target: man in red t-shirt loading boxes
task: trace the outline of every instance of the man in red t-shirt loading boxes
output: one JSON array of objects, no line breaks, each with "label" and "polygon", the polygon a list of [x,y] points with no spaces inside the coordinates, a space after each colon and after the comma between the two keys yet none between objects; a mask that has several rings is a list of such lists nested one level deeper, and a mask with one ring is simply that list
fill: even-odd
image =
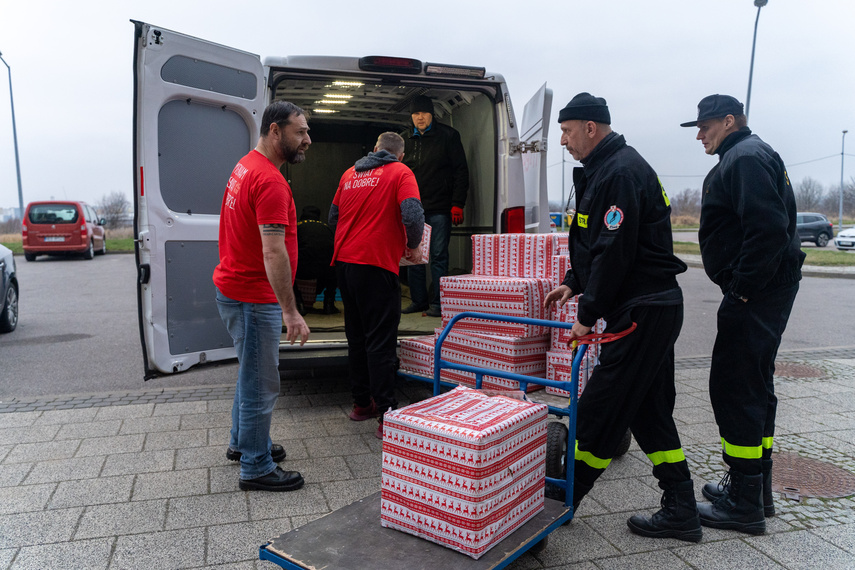
[{"label": "man in red t-shirt loading boxes", "polygon": [[286,458],[283,446],[272,444],[269,434],[273,409],[280,389],[278,366],[282,324],[286,326],[286,339],[293,344],[299,338],[301,345],[308,339],[309,329],[297,309],[292,288],[297,265],[296,211],[290,187],[279,170],[285,162],[298,163],[305,159],[305,151],[311,143],[304,111],[290,102],[278,101],[266,107],[262,118],[261,135],[256,148],[239,161],[229,178],[221,209],[219,232],[219,262],[212,277],[217,289],[217,304],[221,317],[233,339],[239,363],[238,377],[232,413],[232,424],[227,458],[241,461],[240,486],[242,490],[291,491],[301,488],[304,482],[299,472],[281,470],[276,464]]},{"label": "man in red t-shirt loading boxes", "polygon": [[380,135],[373,151],[356,162],[342,177],[330,210],[329,225],[335,229],[335,248],[333,256],[345,311],[345,331],[348,342],[350,380],[354,402],[350,417],[355,422],[381,416],[376,436],[382,439],[382,413],[397,406],[394,390],[397,364],[396,347],[398,326],[401,314],[401,291],[399,279],[399,263],[403,252],[405,258],[415,263],[421,262],[419,246],[424,228],[424,214],[415,178],[411,170],[400,162],[404,149],[404,141],[397,133],[386,132]]}]

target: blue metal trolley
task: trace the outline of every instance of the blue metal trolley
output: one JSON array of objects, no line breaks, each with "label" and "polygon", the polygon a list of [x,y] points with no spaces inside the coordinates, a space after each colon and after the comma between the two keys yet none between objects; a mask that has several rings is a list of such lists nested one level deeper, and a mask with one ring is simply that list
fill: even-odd
[{"label": "blue metal trolley", "polygon": [[[477,560],[438,544],[380,525],[380,491],[271,540],[260,547],[259,558],[291,570],[322,568],[329,570],[390,570],[404,568],[411,570],[435,570],[441,568],[488,570],[504,568],[527,551],[538,552],[545,547],[550,533],[572,519],[573,473],[574,465],[571,445],[575,445],[576,411],[580,364],[587,348],[585,344],[580,345],[573,360],[571,382],[552,381],[541,378],[447,362],[441,358],[441,348],[446,337],[458,321],[469,318],[570,329],[572,324],[553,321],[471,312],[464,312],[453,317],[440,335],[436,343],[433,379],[399,371],[401,377],[432,383],[434,395],[439,395],[441,387],[454,387],[458,385],[441,381],[441,371],[445,368],[475,373],[476,388],[480,388],[485,374],[519,382],[524,392],[529,384],[551,386],[569,391],[570,396],[567,408],[548,405],[549,414],[569,419],[563,449],[554,457],[547,457],[547,487],[564,496],[564,501],[551,499],[548,492],[543,510]],[[563,477],[550,477],[550,471],[563,471]],[[551,422],[549,428],[554,424],[564,430],[563,422]]]}]

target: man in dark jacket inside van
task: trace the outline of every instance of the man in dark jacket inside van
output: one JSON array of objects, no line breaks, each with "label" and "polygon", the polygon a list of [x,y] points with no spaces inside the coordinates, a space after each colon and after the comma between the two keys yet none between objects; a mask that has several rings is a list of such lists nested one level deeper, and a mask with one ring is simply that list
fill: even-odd
[{"label": "man in dark jacket inside van", "polygon": [[425,223],[431,226],[431,241],[429,251],[431,278],[431,290],[428,296],[425,265],[416,265],[408,267],[408,281],[412,303],[401,312],[406,313],[425,311],[427,316],[440,317],[440,278],[447,275],[449,263],[449,245],[452,223],[457,226],[463,222],[463,212],[469,187],[469,175],[467,162],[459,133],[455,129],[434,120],[434,104],[428,96],[420,95],[413,99],[410,109],[414,127],[406,135],[403,163],[409,167],[415,175],[424,208]]},{"label": "man in dark jacket inside van", "polygon": [[579,295],[577,320],[570,333],[571,338],[587,335],[598,319],[605,318],[608,333],[630,332],[622,338],[602,345],[598,366],[594,370],[578,403],[577,439],[575,449],[573,504],[575,509],[610,462],[628,427],[653,466],[653,473],[663,491],[662,508],[651,517],[633,516],[627,521],[631,532],[648,537],[669,537],[696,542],[702,537],[690,473],[673,417],[675,401],[674,346],[683,322],[683,295],[675,277],[687,268],[673,253],[669,200],[652,167],[610,127],[610,114],[605,99],[580,92],[559,113],[562,134],[561,143],[584,166],[573,169],[577,210],[570,226],[569,239],[571,266],[560,286],[545,297],[546,307],[557,301],[561,306],[574,295]]},{"label": "man in dark jacket inside van", "polygon": [[777,401],[773,383],[775,357],[798,290],[803,259],[796,223],[796,202],[782,158],[748,128],[742,104],[732,96],[715,94],[700,100],[697,120],[680,125],[698,128],[697,140],[701,141],[708,155],[719,155],[719,161],[704,179],[699,237],[704,268],[710,279],[720,287],[724,296],[717,313],[718,332],[713,350],[709,382],[710,398],[721,438],[723,459],[730,470],[720,484],[705,484],[702,493],[713,503],[698,505],[702,525],[756,534],[765,533],[765,517],[774,515],[771,479],[773,441]]},{"label": "man in dark jacket inside van", "polygon": [[[298,263],[296,275],[297,280],[316,281],[315,295],[324,290],[323,305],[323,314],[335,314],[340,312],[335,305],[335,299],[337,284],[336,280],[335,269],[331,264],[334,247],[334,233],[331,227],[320,219],[321,213],[317,206],[309,205],[303,207],[300,219],[297,224],[298,254]],[[302,309],[301,314],[305,314],[314,302],[315,296],[305,301],[299,292],[294,289],[298,302],[298,309]],[[305,307],[303,303],[308,303],[309,307]]]}]

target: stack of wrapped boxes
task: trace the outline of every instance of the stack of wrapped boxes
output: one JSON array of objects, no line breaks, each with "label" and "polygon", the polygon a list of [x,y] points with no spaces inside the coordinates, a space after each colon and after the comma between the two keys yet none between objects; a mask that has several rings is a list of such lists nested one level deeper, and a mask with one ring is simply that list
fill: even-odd
[{"label": "stack of wrapped boxes", "polygon": [[[441,281],[441,307],[443,328],[456,314],[467,311],[568,322],[575,322],[575,299],[560,309],[556,307],[548,311],[543,308],[544,297],[559,284],[570,267],[566,234],[485,234],[472,236],[473,258],[473,274],[445,277]],[[567,345],[567,330],[525,324],[473,319],[465,319],[457,322],[443,343],[442,358],[450,362],[569,382],[572,353]],[[420,376],[433,377],[434,346],[442,329],[437,329],[435,334],[402,341],[399,356],[402,368]],[[444,369],[442,373],[442,380],[466,386],[475,386],[475,376],[471,373]],[[482,387],[490,389],[519,389],[516,382],[485,375]],[[590,347],[580,375],[580,391],[596,361],[597,349]],[[548,387],[546,392],[566,396],[568,392]],[[540,389],[539,385],[528,385],[528,391]]]},{"label": "stack of wrapped boxes", "polygon": [[500,396],[490,397],[478,391],[460,387],[445,394],[387,413],[384,418],[381,490],[381,526],[403,531],[454,549],[476,559],[543,509],[544,496],[547,406]]}]

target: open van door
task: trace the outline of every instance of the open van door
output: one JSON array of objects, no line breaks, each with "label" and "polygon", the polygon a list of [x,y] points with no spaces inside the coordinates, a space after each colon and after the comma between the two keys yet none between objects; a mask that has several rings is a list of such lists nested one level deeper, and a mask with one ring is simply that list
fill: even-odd
[{"label": "open van door", "polygon": [[165,373],[181,372],[196,364],[236,357],[232,341],[218,315],[212,275],[218,260],[218,227],[220,206],[228,178],[236,162],[255,146],[265,105],[264,73],[260,57],[140,22],[135,23],[134,75],[134,226],[138,272],[138,306],[146,379]]},{"label": "open van door", "polygon": [[553,96],[552,90],[547,88],[545,82],[526,104],[520,128],[520,134],[526,203],[525,208],[526,216],[525,225],[527,233],[548,233],[550,226],[547,185],[547,146],[548,128]]}]

